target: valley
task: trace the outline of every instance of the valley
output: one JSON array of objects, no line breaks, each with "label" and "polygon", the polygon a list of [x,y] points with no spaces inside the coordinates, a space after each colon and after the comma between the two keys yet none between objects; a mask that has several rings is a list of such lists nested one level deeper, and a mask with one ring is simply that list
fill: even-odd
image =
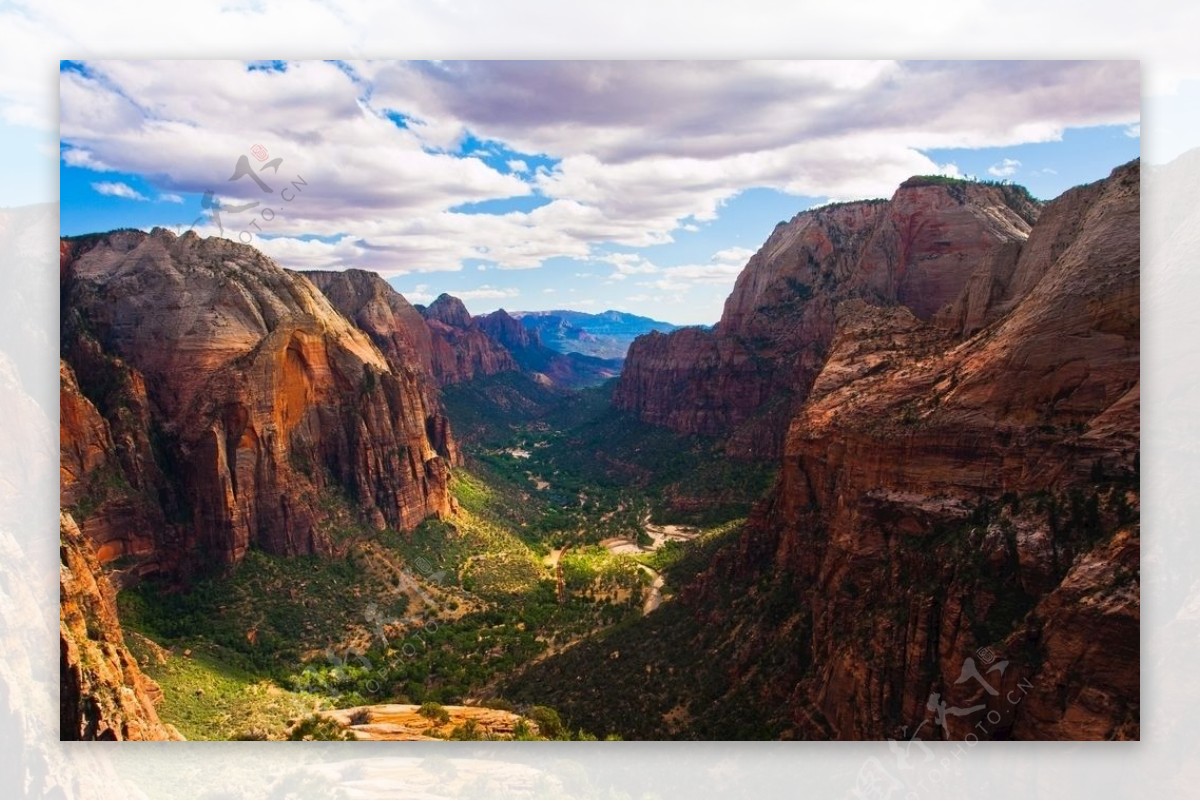
[{"label": "valley", "polygon": [[1139,164],[1133,161],[1044,205],[1010,184],[916,175],[886,198],[816,207],[780,223],[740,272],[718,324],[640,334],[623,360],[548,348],[539,329],[567,330],[548,318],[528,326],[502,309],[474,317],[450,294],[415,307],[373,272],[292,272],[252,248],[216,238],[125,230],[61,240],[61,416],[63,732],[85,739],[888,739],[922,728],[943,739],[1134,739],[1139,736]]},{"label": "valley", "polygon": [[[345,499],[329,498],[335,556],[288,558],[252,551],[233,575],[203,578],[183,593],[152,580],[119,593],[120,616],[145,672],[163,688],[162,714],[189,739],[282,738],[309,714],[340,721],[338,709],[361,707],[385,722],[382,704],[434,704],[493,710],[523,720],[501,687],[526,668],[655,611],[673,591],[659,571],[681,555],[693,538],[730,536],[772,479],[768,466],[746,465],[755,478],[724,497],[720,508],[697,511],[693,501],[673,507],[660,476],[688,478],[714,453],[712,443],[676,437],[642,456],[640,436],[629,435],[620,460],[604,464],[581,449],[620,428],[641,429],[635,420],[608,419],[608,386],[565,397],[546,417],[564,428],[498,416],[478,442],[464,444],[465,464],[455,469],[450,488],[458,508],[443,520],[428,520],[409,533],[372,530]],[[477,731],[403,726],[358,732],[359,738],[512,738],[512,731],[485,721]],[[581,729],[568,722],[557,738],[624,736],[620,728]],[[652,509],[665,520],[689,521],[678,525],[652,522]],[[519,708],[536,717],[539,704],[521,703]],[[319,736],[340,736],[330,727]]]}]

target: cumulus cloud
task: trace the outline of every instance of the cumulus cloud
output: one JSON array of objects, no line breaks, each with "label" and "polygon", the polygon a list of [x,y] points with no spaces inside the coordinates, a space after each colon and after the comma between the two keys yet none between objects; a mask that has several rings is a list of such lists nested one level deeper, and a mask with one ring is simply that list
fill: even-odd
[{"label": "cumulus cloud", "polygon": [[730,263],[713,262],[708,264],[688,264],[662,268],[654,280],[639,282],[641,286],[670,291],[677,291],[689,289],[697,285],[706,285],[732,288],[735,279],[742,269],[742,265]]},{"label": "cumulus cloud", "polygon": [[148,199],[139,192],[123,182],[93,182],[91,185],[94,190],[100,194],[110,196],[139,201],[145,201]]},{"label": "cumulus cloud", "polygon": [[744,265],[754,253],[755,251],[751,249],[743,247],[729,247],[721,250],[713,254],[710,261]]},{"label": "cumulus cloud", "polygon": [[173,193],[163,193],[158,196],[158,200],[161,202],[166,202],[178,204],[181,204],[185,201],[181,195]]},{"label": "cumulus cloud", "polygon": [[[1000,146],[1059,138],[1066,126],[1136,123],[1141,91],[1136,64],[1116,62],[916,63],[890,62],[567,62],[293,63],[283,72],[248,70],[239,62],[208,61],[203,71],[186,62],[98,62],[60,77],[63,163],[151,177],[164,196],[213,192],[234,207],[256,202],[275,211],[264,246],[304,267],[368,267],[389,275],[454,270],[486,251],[488,264],[501,269],[532,269],[557,256],[588,260],[612,246],[637,248],[670,243],[676,234],[717,218],[725,202],[756,186],[836,200],[887,195],[910,174],[958,171],[953,165],[937,165],[920,151],[930,148]],[[481,214],[454,211],[466,204],[526,197],[535,192],[549,201],[531,210]],[[672,275],[637,261],[609,261],[615,276]],[[276,167],[248,158],[248,170],[235,167],[256,143],[267,149]],[[553,166],[529,167],[533,154],[545,155]],[[298,183],[293,199],[283,203],[279,192]],[[253,214],[229,222],[240,233]],[[460,152],[466,141],[492,143]],[[495,165],[498,152],[517,154]]]},{"label": "cumulus cloud", "polygon": [[449,291],[450,294],[464,301],[477,300],[492,300],[516,297],[520,295],[519,289],[511,288],[500,288],[487,285],[483,285],[474,289],[454,290]]},{"label": "cumulus cloud", "polygon": [[449,290],[433,291],[428,283],[420,283],[409,289],[396,286],[397,290],[411,303],[428,304],[443,292],[451,295],[465,302],[476,300],[493,300],[517,297],[521,294],[516,288],[501,288],[485,285],[473,289]]},{"label": "cumulus cloud", "polygon": [[86,168],[98,172],[102,172],[111,171],[112,168],[94,158],[88,151],[76,148],[67,148],[61,152],[62,161],[69,166]]},{"label": "cumulus cloud", "polygon": [[999,162],[988,167],[987,172],[992,176],[1004,178],[1014,175],[1020,167],[1022,163],[1018,160],[1009,158],[1004,158]]}]

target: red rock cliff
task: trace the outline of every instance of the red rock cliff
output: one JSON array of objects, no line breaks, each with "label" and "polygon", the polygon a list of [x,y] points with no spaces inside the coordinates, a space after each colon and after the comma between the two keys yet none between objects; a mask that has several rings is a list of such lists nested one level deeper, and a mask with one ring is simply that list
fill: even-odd
[{"label": "red rock cliff", "polygon": [[439,373],[444,373],[446,341],[439,340],[435,351],[434,335],[419,311],[377,273],[355,269],[342,271],[307,271],[303,273],[329,300],[336,309],[366,333],[379,348],[395,373],[411,375],[423,385],[429,415],[426,422],[428,435],[435,448],[449,458],[452,464],[458,464],[461,458],[451,432],[449,421],[441,407]]},{"label": "red rock cliff", "polygon": [[[1137,162],[1118,168],[1107,180],[1069,191],[1048,206],[1026,243],[983,260],[950,307],[971,312],[951,317],[952,331],[930,324],[909,308],[850,300],[838,305],[828,357],[789,428],[779,486],[744,534],[738,553],[691,589],[698,604],[729,571],[786,577],[794,592],[797,626],[805,627],[802,668],[773,680],[768,701],[787,708],[794,736],[854,739],[911,736],[962,739],[972,732],[983,739],[1122,739],[1138,737],[1139,641],[1137,488],[1139,416],[1139,175]],[[987,685],[968,675],[968,659],[981,672],[987,669],[979,648],[996,655]],[[937,704],[972,713],[938,715]]]},{"label": "red rock cliff", "polygon": [[841,301],[859,297],[875,304],[907,306],[922,320],[958,298],[973,273],[992,258],[997,246],[1024,241],[1039,206],[1018,188],[914,178],[902,185],[889,201],[868,201],[834,205],[805,212],[778,227],[740,273],[719,323],[710,331],[695,328],[638,338],[631,346],[613,404],[633,412],[646,421],[682,432],[727,437],[731,454],[771,457],[782,452],[783,436],[797,404],[803,401],[826,357],[836,324],[835,309]]},{"label": "red rock cliff", "polygon": [[90,543],[66,513],[60,519],[60,740],[178,740],[182,738],[175,729],[160,722],[154,706],[162,692],[153,681],[143,674],[126,646],[116,612],[115,591],[102,570]]},{"label": "red rock cliff", "polygon": [[461,300],[447,294],[442,294],[422,312],[431,334],[432,342],[432,369],[440,385],[456,384],[476,378],[519,369],[511,352],[484,331],[470,315]]},{"label": "red rock cliff", "polygon": [[430,407],[417,374],[395,369],[366,335],[339,314],[307,278],[284,270],[252,248],[215,238],[156,232],[123,231],[66,241],[63,248],[63,392],[64,506],[86,501],[83,527],[108,558],[151,555],[165,569],[187,558],[235,564],[252,543],[277,554],[328,552],[320,501],[326,493],[345,493],[374,524],[409,529],[428,516],[449,512],[447,440],[440,454],[430,435],[439,413]]}]

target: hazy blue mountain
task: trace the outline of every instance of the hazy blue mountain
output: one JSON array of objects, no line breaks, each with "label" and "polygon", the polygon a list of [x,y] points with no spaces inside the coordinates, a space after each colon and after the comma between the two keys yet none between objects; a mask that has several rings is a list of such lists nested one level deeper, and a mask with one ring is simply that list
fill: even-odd
[{"label": "hazy blue mountain", "polygon": [[666,333],[675,330],[681,326],[629,313],[611,310],[595,314],[570,310],[511,312],[529,330],[537,331],[543,344],[562,353],[574,352],[607,359],[616,358],[623,359],[632,341],[638,336],[655,330]]}]

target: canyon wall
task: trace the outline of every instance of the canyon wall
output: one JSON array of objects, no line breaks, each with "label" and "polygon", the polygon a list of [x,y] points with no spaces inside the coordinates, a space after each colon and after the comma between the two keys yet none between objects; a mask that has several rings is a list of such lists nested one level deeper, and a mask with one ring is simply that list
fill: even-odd
[{"label": "canyon wall", "polygon": [[836,308],[841,301],[858,298],[877,305],[904,305],[924,321],[958,298],[971,276],[1005,245],[1025,241],[1040,206],[1018,187],[914,178],[902,185],[889,201],[862,201],[816,208],[778,225],[739,276],[714,329],[689,328],[637,338],[631,346],[613,403],[646,421],[681,432],[726,437],[731,455],[771,458],[781,455],[787,426],[824,363],[836,326]]},{"label": "canyon wall", "polygon": [[[1136,162],[1116,169],[1109,179],[1069,191],[1048,205],[1024,244],[1003,246],[982,259],[934,324],[927,316],[936,304],[878,306],[857,298],[837,305],[827,358],[788,430],[779,485],[748,526],[738,547],[690,589],[690,602],[699,606],[718,584],[747,571],[785,578],[805,631],[803,664],[763,685],[764,698],[787,709],[792,736],[847,739],[907,737],[962,739],[970,732],[987,739],[1127,739],[1139,736],[1139,659],[1139,167]],[[758,643],[740,649],[734,672],[749,671]]]},{"label": "canyon wall", "polygon": [[[126,556],[143,572],[175,572],[193,567],[236,564],[251,545],[278,554],[328,553],[333,545],[322,528],[323,506],[331,497],[348,497],[373,525],[410,529],[427,517],[449,512],[448,467],[455,454],[447,423],[425,388],[418,349],[402,353],[415,329],[399,307],[390,360],[365,333],[344,318],[306,277],[282,269],[252,248],[224,240],[156,231],[122,231],[63,241],[61,249],[62,323],[62,494],[105,563]],[[411,369],[400,361],[415,358]]]},{"label": "canyon wall", "polygon": [[117,614],[114,588],[100,567],[91,543],[80,531],[71,516],[63,513],[60,520],[60,740],[182,740],[176,729],[159,721],[154,704],[161,698],[161,690],[141,670],[126,646]]}]

